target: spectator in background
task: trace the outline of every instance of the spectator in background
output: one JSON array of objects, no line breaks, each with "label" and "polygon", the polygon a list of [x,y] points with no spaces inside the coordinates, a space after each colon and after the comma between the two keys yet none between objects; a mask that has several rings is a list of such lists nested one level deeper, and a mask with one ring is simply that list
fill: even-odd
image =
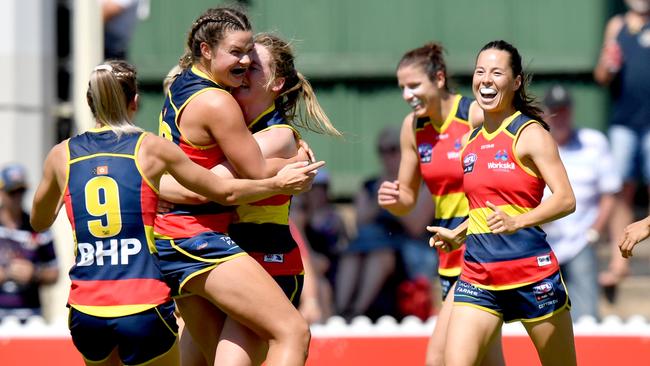
[{"label": "spectator in background", "polygon": [[[634,220],[634,198],[638,174],[637,170],[641,170],[646,186],[650,177],[650,0],[625,0],[628,10],[625,14],[617,15],[610,19],[605,29],[603,45],[597,65],[594,71],[595,80],[602,85],[610,87],[613,102],[610,123],[609,136],[616,165],[624,181],[622,194],[616,205],[611,226],[613,243],[619,242],[624,228]],[[610,265],[608,271],[602,274],[599,280],[601,285],[613,290],[628,272],[628,263],[618,253],[617,247],[613,247]]]},{"label": "spectator in background", "polygon": [[101,8],[104,25],[104,59],[128,59],[128,48],[133,32],[138,21],[138,8],[142,0],[101,0]]},{"label": "spectator in background", "polygon": [[38,234],[32,230],[29,221],[29,215],[23,210],[22,203],[24,195],[27,189],[26,173],[23,166],[16,164],[4,166],[0,173],[0,197],[1,201],[0,212],[0,317],[11,315],[17,316],[22,322],[31,316],[41,315],[41,304],[39,296],[39,286],[56,283],[58,276],[58,270],[52,236],[49,230]]},{"label": "spectator in background", "polygon": [[[544,99],[547,114],[546,119],[550,126],[551,135],[558,144],[560,157],[565,166],[576,197],[576,213],[544,225],[548,240],[559,261],[564,280],[572,299],[571,315],[574,321],[586,315],[598,318],[599,314],[598,307],[599,292],[598,279],[598,263],[594,246],[606,231],[609,218],[615,203],[615,194],[621,189],[621,179],[615,172],[614,161],[610,151],[606,137],[599,131],[585,128],[573,128],[572,99],[567,89],[560,85],[555,85],[546,92]],[[549,196],[550,192],[547,187],[544,195]]]},{"label": "spectator in background", "polygon": [[[392,295],[382,296],[382,292],[390,292],[389,286],[391,277],[395,275],[399,258],[398,253],[402,243],[408,239],[406,231],[399,218],[379,206],[377,199],[377,191],[382,181],[394,181],[397,177],[400,161],[400,128],[389,126],[380,131],[377,143],[377,151],[381,164],[381,174],[365,181],[356,196],[354,204],[357,232],[356,238],[352,240],[340,259],[335,291],[336,312],[348,318],[364,314],[372,318],[387,314],[397,316],[395,290]],[[426,240],[422,240],[422,246],[432,254],[432,250],[425,245]],[[422,232],[429,221],[425,221],[420,228]],[[376,307],[377,313],[370,307]],[[396,290],[395,282],[392,287]]]},{"label": "spectator in background", "polygon": [[327,169],[320,168],[314,180],[311,190],[295,197],[291,207],[291,216],[297,227],[307,241],[310,251],[310,256],[314,269],[315,274],[318,278],[318,295],[322,319],[326,319],[334,314],[333,290],[336,285],[336,274],[338,270],[340,254],[347,248],[349,235],[343,218],[329,197],[330,175]]}]

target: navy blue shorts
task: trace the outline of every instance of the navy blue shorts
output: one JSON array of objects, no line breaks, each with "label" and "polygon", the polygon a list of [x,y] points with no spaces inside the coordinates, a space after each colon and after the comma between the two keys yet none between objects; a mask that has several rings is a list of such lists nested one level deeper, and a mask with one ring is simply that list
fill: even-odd
[{"label": "navy blue shorts", "polygon": [[273,276],[273,278],[283,291],[287,297],[297,309],[300,303],[300,298],[302,291],[304,283],[304,274],[298,275],[291,275]]},{"label": "navy blue shorts", "polygon": [[459,277],[460,276],[447,276],[439,275],[439,279],[441,287],[442,299],[443,303],[444,302],[451,288],[457,281]]},{"label": "navy blue shorts", "polygon": [[156,247],[162,273],[165,280],[171,289],[172,297],[181,295],[184,284],[192,278],[215,268],[218,264],[247,254],[227,235],[215,232],[206,232],[187,239],[156,239]]},{"label": "navy blue shorts", "polygon": [[474,306],[503,318],[504,322],[512,322],[516,321],[529,322],[541,320],[550,317],[564,309],[570,309],[570,300],[559,271],[546,278],[534,283],[513,289],[503,290],[494,290],[482,289],[460,279],[456,284],[454,296],[454,304]]},{"label": "navy blue shorts", "polygon": [[154,308],[132,315],[116,317],[99,317],[83,313],[73,308],[70,309],[69,320],[69,327],[73,342],[86,361],[99,362],[105,360],[117,346],[120,358],[125,365],[136,365],[148,362],[168,352],[176,342],[178,330],[174,313],[174,301],[169,301]]}]

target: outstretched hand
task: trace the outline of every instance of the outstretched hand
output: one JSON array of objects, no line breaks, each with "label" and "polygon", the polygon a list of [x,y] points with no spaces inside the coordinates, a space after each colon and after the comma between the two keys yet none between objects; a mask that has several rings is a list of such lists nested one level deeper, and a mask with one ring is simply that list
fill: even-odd
[{"label": "outstretched hand", "polygon": [[426,228],[429,232],[434,234],[429,240],[430,247],[438,248],[446,252],[454,250],[458,248],[462,245],[462,239],[458,237],[454,231],[447,228],[436,226],[427,226]]},{"label": "outstretched hand", "polygon": [[321,161],[310,163],[303,161],[301,162],[291,163],[282,168],[275,177],[280,180],[280,186],[283,193],[291,195],[297,194],[311,189],[314,178],[317,173],[317,169],[325,165],[325,161]]},{"label": "outstretched hand", "polygon": [[633,257],[633,250],[636,245],[643,240],[650,236],[650,222],[649,224],[650,217],[633,223],[629,225],[624,229],[624,233],[622,238],[618,245],[622,256],[625,258]]},{"label": "outstretched hand", "polygon": [[515,220],[513,217],[507,214],[497,206],[490,202],[491,201],[486,201],[486,206],[494,212],[486,217],[486,222],[488,226],[492,233],[499,234],[509,234],[513,233],[518,230]]}]

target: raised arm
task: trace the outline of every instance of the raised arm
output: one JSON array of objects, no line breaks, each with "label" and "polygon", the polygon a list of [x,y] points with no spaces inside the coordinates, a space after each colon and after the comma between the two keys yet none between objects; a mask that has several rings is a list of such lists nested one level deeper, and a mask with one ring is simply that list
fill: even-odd
[{"label": "raised arm", "polygon": [[53,223],[62,204],[62,191],[64,176],[64,171],[67,157],[66,154],[66,140],[52,148],[45,160],[43,170],[43,175],[34,196],[30,220],[30,224],[35,231],[42,231],[50,227]]},{"label": "raised arm", "polygon": [[624,17],[619,15],[610,19],[606,26],[603,38],[603,42],[598,61],[594,70],[593,73],[595,81],[600,84],[606,86],[614,79],[620,67],[622,60],[620,47],[615,40],[617,36],[624,24]]},{"label": "raised arm", "polygon": [[[266,131],[260,132],[253,135],[262,153],[265,158],[291,158],[296,156],[298,152],[297,145],[294,136],[294,132],[288,128],[273,128]],[[207,198],[182,186],[170,175],[165,175],[161,178],[160,189],[160,194],[161,198],[167,201],[175,203],[194,204],[204,203],[210,201]],[[212,172],[222,178],[232,178],[236,176],[234,170],[229,162],[225,162],[211,169]]]},{"label": "raised arm", "polygon": [[319,162],[308,165],[304,162],[290,164],[277,175],[270,178],[258,180],[240,179],[223,179],[193,162],[174,144],[160,137],[150,135],[144,138],[138,159],[142,159],[143,169],[151,174],[157,180],[164,171],[169,172],[178,182],[187,188],[223,205],[234,205],[256,201],[278,193],[287,194],[297,194],[309,188],[315,174],[315,170],[324,165],[324,162]]}]

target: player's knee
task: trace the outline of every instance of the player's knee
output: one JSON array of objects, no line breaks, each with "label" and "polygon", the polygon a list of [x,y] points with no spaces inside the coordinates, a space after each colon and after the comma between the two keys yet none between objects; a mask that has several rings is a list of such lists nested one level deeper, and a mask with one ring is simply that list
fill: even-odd
[{"label": "player's knee", "polygon": [[308,348],[311,336],[309,325],[305,319],[296,312],[297,316],[292,316],[290,321],[286,321],[284,329],[284,335],[292,340],[291,342],[300,347]]}]

